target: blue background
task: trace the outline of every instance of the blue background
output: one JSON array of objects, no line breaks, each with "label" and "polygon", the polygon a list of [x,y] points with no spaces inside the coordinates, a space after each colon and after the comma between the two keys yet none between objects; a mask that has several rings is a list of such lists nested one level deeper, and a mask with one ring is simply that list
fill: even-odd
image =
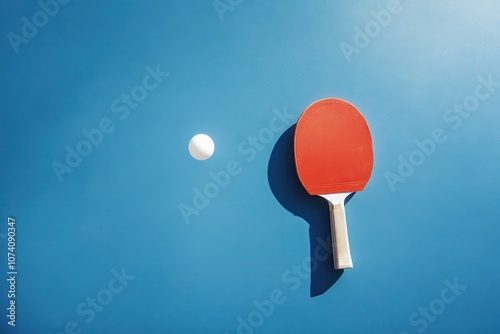
[{"label": "blue background", "polygon": [[[244,1],[219,16],[212,1],[70,1],[15,54],[7,33],[21,34],[22,17],[31,18],[41,7],[34,1],[8,1],[0,3],[1,58],[0,123],[0,191],[2,274],[0,328],[3,333],[59,333],[70,320],[77,323],[82,333],[238,333],[239,316],[245,321],[276,288],[282,291],[282,302],[251,331],[258,333],[415,333],[424,326],[410,324],[411,315],[440,298],[445,279],[468,287],[432,321],[427,321],[425,333],[493,333],[500,325],[498,314],[500,181],[499,114],[500,91],[493,92],[456,130],[442,118],[447,110],[475,92],[480,76],[500,81],[500,3],[493,1],[401,1],[401,12],[348,61],[339,47],[342,42],[354,45],[354,27],[364,28],[373,19],[371,11],[387,10],[388,1]],[[330,268],[331,257],[303,279],[288,271],[308,260],[316,237],[328,238],[327,203],[306,197],[294,182],[290,143],[297,118],[310,103],[324,97],[340,97],[356,105],[368,120],[374,141],[375,163],[372,179],[364,191],[355,195],[346,207],[354,269],[339,273]],[[53,161],[64,163],[67,145],[73,148],[85,138],[80,131],[95,129],[103,118],[109,118],[115,127],[71,173],[65,173],[60,183],[53,170]],[[447,137],[404,182],[389,187],[385,172],[397,173],[400,155],[407,159],[417,147],[414,141],[429,138],[434,128],[442,128]],[[17,218],[17,327],[7,326],[6,237],[8,216]],[[212,180],[209,173],[221,171],[234,159],[242,170],[186,224],[178,205],[193,205],[194,188],[201,189]],[[141,83],[148,70],[157,66],[169,75],[122,121],[109,105]],[[123,267],[134,279],[89,323],[74,310],[89,297],[95,297]],[[269,126],[277,110],[295,115],[251,160],[237,148]],[[186,144],[195,133],[207,133],[215,140],[216,152],[210,160],[199,162],[189,156]],[[295,277],[293,285],[282,277]]]}]

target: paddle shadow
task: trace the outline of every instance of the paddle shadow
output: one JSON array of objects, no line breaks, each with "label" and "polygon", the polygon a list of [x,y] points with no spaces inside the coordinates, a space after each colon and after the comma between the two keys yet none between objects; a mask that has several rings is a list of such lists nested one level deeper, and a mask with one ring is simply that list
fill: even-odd
[{"label": "paddle shadow", "polygon": [[[311,277],[310,296],[314,297],[322,294],[335,284],[345,270],[334,270],[329,215],[329,204],[323,197],[309,195],[301,184],[296,171],[294,153],[294,138],[296,123],[283,133],[277,141],[270,156],[268,167],[268,181],[272,192],[280,204],[291,213],[304,219],[309,225],[310,252],[311,266]],[[353,194],[346,198],[345,205],[352,198]]]}]

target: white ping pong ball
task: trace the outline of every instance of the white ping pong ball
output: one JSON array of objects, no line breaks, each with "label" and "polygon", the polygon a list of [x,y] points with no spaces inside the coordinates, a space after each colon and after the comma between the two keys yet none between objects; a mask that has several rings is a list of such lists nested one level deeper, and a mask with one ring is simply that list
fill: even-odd
[{"label": "white ping pong ball", "polygon": [[196,134],[190,141],[188,146],[190,155],[195,159],[200,160],[205,160],[209,158],[213,155],[215,149],[215,145],[211,137],[205,134]]}]

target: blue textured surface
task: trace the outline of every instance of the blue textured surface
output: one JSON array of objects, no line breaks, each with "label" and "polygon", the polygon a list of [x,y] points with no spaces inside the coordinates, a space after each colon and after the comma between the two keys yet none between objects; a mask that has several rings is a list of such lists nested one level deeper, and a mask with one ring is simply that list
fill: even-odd
[{"label": "blue textured surface", "polygon": [[[493,333],[500,325],[498,314],[500,180],[499,117],[500,87],[500,3],[493,1],[337,1],[199,1],[74,1],[46,8],[53,14],[36,34],[25,23],[45,19],[37,2],[4,1],[0,5],[1,54],[0,129],[0,254],[2,271],[0,329],[2,333],[397,333]],[[322,199],[306,196],[295,178],[292,152],[293,124],[308,104],[325,97],[340,97],[356,105],[371,126],[376,164],[367,188],[353,197],[346,207],[354,270],[333,271],[329,244],[328,207]],[[7,325],[7,217],[16,218],[16,327]],[[189,156],[186,143],[196,133],[208,133],[216,143],[215,155],[205,162],[196,161]],[[79,150],[90,154],[66,162],[68,150]],[[85,144],[87,130],[96,144]],[[141,102],[127,102],[131,92]],[[197,192],[209,192],[204,200]]]}]

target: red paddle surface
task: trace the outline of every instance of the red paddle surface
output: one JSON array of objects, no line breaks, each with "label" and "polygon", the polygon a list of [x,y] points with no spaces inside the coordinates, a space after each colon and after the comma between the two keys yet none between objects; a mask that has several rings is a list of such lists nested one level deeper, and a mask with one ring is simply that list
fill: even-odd
[{"label": "red paddle surface", "polygon": [[373,167],[373,157],[372,140],[368,126],[362,114],[352,105],[345,101],[338,99],[330,98],[315,102],[307,108],[298,120],[295,136],[295,154],[296,166],[299,178],[310,195],[317,195],[361,191],[367,183],[371,175]]}]

